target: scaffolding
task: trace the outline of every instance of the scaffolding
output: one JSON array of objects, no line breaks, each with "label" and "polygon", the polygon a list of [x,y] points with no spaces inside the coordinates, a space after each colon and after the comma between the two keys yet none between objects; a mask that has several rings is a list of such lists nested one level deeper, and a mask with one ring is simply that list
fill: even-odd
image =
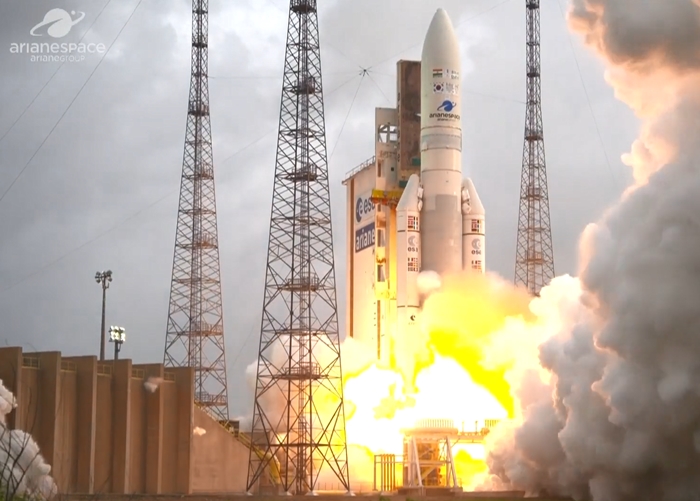
[{"label": "scaffolding", "polygon": [[403,437],[403,455],[389,454],[378,454],[374,456],[374,469],[373,490],[382,493],[407,491],[421,495],[434,491],[462,491],[456,472],[453,450],[456,445],[470,443],[474,444],[481,443],[498,421],[491,419],[485,421],[485,425],[480,430],[476,422],[474,431],[465,431],[463,422],[461,430],[456,427],[453,420],[445,419],[425,419],[417,422],[414,428],[402,431]]}]

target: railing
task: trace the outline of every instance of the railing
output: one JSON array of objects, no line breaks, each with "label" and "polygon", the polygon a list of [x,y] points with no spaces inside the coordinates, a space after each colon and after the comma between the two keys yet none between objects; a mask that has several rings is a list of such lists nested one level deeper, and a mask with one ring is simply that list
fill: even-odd
[{"label": "railing", "polygon": [[365,161],[347,173],[345,177],[342,182],[343,185],[346,185],[348,180],[355,176],[358,173],[367,168],[376,164],[376,156],[372,156],[371,158]]},{"label": "railing", "polygon": [[[240,429],[235,425],[233,421],[229,421],[228,424],[220,423],[224,429],[230,433],[244,445],[255,453],[260,461],[266,461],[266,454],[259,448],[253,444],[248,434],[240,432]],[[274,485],[278,485],[281,483],[280,462],[274,455],[268,463],[270,479]]]},{"label": "railing", "polygon": [[40,367],[40,361],[38,357],[23,356],[22,365],[22,367],[27,368],[39,369]]}]

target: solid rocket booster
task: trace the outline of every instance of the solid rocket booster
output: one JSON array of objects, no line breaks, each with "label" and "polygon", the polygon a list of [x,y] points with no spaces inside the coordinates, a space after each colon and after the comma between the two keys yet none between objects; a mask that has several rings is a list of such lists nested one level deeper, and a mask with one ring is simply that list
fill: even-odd
[{"label": "solid rocket booster", "polygon": [[409,179],[396,209],[397,216],[397,261],[398,265],[397,312],[398,339],[395,340],[393,348],[394,357],[405,379],[404,383],[407,392],[411,393],[415,390],[412,383],[415,375],[414,370],[416,365],[415,354],[419,352],[420,338],[420,333],[417,319],[420,307],[420,293],[418,287],[418,276],[420,272],[421,250],[420,217],[422,190],[418,176],[414,174]]},{"label": "solid rocket booster", "polygon": [[431,22],[424,42],[421,64],[421,128],[420,137],[421,159],[421,182],[423,189],[423,204],[421,213],[422,271],[434,271],[441,275],[462,270],[463,261],[462,250],[463,229],[462,212],[462,152],[461,104],[459,89],[461,64],[460,60],[459,43],[449,18],[444,9],[438,9]]},{"label": "solid rocket booster", "polygon": [[485,211],[482,203],[476,191],[474,184],[471,179],[467,178],[463,180],[462,201],[462,265],[464,270],[470,270],[483,273],[485,268]]}]

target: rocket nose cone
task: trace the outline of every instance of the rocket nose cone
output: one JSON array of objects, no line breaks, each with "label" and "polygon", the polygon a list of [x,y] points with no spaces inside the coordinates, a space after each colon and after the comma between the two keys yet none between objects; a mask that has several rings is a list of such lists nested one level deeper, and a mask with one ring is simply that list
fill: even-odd
[{"label": "rocket nose cone", "polygon": [[459,54],[459,43],[451,21],[447,13],[443,8],[439,8],[434,15],[427,32],[424,42],[422,56],[423,60],[436,58],[440,59],[445,56],[453,58]]},{"label": "rocket nose cone", "polygon": [[443,28],[449,26],[451,27],[451,22],[446,10],[442,8],[438,8],[435,13],[431,22],[431,27],[439,22]]},{"label": "rocket nose cone", "polygon": [[465,178],[463,182],[463,186],[467,189],[470,197],[470,203],[471,209],[470,213],[477,215],[485,215],[485,210],[482,201],[481,201],[475,186],[473,182],[470,178]]}]

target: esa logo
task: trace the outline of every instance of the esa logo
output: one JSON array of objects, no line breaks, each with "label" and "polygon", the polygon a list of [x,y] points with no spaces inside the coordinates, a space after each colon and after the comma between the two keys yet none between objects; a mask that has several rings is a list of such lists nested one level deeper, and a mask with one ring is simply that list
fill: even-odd
[{"label": "esa logo", "polygon": [[370,199],[363,197],[359,197],[356,202],[355,215],[357,224],[361,222],[369,215],[374,211],[374,205]]},{"label": "esa logo", "polygon": [[476,239],[472,241],[472,248],[471,254],[475,256],[479,256],[482,255],[481,243],[481,239]]},{"label": "esa logo", "polygon": [[417,235],[412,235],[408,237],[408,244],[407,251],[410,253],[417,253],[418,251]]}]

